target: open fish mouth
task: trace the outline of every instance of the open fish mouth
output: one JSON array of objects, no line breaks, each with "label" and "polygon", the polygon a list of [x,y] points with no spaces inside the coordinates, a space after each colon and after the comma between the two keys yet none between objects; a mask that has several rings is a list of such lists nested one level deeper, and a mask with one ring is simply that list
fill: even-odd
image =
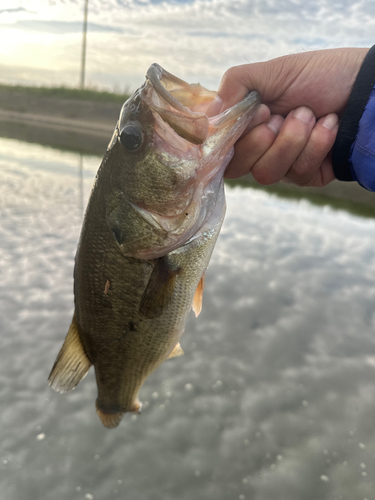
[{"label": "open fish mouth", "polygon": [[[260,97],[257,91],[252,91],[241,101],[223,112],[211,117],[206,114],[217,93],[197,84],[189,84],[173,75],[157,64],[152,64],[146,73],[146,81],[123,105],[116,128],[108,149],[112,149],[119,141],[123,147],[117,152],[128,155],[120,160],[127,167],[124,171],[128,177],[125,184],[117,183],[118,189],[125,193],[128,186],[133,185],[127,196],[127,209],[122,216],[130,221],[121,238],[116,225],[122,208],[107,207],[107,218],[124,255],[145,259],[158,258],[186,243],[197,233],[215,208],[220,185],[225,170],[233,155],[235,142],[241,137],[260,104]],[[138,231],[141,226],[144,232]]]},{"label": "open fish mouth", "polygon": [[241,124],[251,118],[260,104],[260,97],[257,91],[251,91],[243,100],[221,113],[210,118],[205,114],[218,92],[205,89],[199,84],[189,84],[173,75],[156,63],[151,65],[146,74],[146,86],[148,81],[154,91],[146,97],[146,101],[152,110],[158,114],[179,136],[191,143],[198,145],[202,144],[219,130],[225,128],[240,119]]}]

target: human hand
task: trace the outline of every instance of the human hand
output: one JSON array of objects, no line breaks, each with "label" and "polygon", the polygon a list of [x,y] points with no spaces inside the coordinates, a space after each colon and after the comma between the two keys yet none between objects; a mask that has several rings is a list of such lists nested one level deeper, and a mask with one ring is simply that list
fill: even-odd
[{"label": "human hand", "polygon": [[[284,179],[301,186],[324,186],[334,179],[330,154],[338,129],[338,118],[344,109],[356,77],[368,50],[352,48],[316,51],[282,57],[262,63],[249,64],[230,68],[224,75],[218,91],[218,98],[210,108],[223,111],[240,100],[252,89],[257,89],[260,93],[264,104],[269,108],[272,115],[269,120],[253,128],[236,143],[235,154],[226,171],[226,178],[236,178],[251,172],[258,183],[269,185]],[[263,109],[263,117],[267,115]]]}]

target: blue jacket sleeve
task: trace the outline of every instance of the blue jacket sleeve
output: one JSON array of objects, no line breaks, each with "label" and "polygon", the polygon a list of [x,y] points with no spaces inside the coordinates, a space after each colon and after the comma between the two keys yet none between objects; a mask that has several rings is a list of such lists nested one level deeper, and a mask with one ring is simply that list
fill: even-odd
[{"label": "blue jacket sleeve", "polygon": [[338,180],[347,181],[356,181],[365,188],[371,191],[375,191],[375,45],[368,52],[359,71],[346,107],[342,116],[332,154],[332,161],[334,173]]},{"label": "blue jacket sleeve", "polygon": [[375,191],[375,85],[372,91],[359,123],[358,132],[354,142],[351,148],[351,153],[349,158],[350,168],[353,179],[369,191]]}]

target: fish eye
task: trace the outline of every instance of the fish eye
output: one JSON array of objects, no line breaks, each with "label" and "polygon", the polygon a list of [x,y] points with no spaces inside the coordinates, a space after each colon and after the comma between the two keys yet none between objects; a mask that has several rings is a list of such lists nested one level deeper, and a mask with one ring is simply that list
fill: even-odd
[{"label": "fish eye", "polygon": [[142,145],[143,141],[143,133],[141,129],[137,125],[133,124],[127,124],[121,132],[120,137],[120,141],[122,145],[127,151],[131,152],[135,152],[139,150]]}]

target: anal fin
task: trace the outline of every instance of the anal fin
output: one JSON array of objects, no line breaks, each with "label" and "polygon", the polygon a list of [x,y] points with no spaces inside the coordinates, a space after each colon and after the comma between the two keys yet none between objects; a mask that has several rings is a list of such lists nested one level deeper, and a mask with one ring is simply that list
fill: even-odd
[{"label": "anal fin", "polygon": [[174,294],[176,276],[180,273],[181,269],[180,267],[173,267],[170,263],[167,256],[166,256],[158,259],[158,260],[152,272],[148,283],[141,300],[139,311],[141,315],[148,319],[158,317],[168,308],[172,301]]},{"label": "anal fin", "polygon": [[68,392],[74,389],[79,382],[85,377],[92,363],[87,358],[80,339],[75,317],[73,315],[73,319],[62,347],[57,357],[48,379],[49,385],[56,391],[61,393]]},{"label": "anal fin", "polygon": [[205,273],[204,273],[198,285],[193,299],[192,308],[194,312],[196,317],[201,313],[202,307],[203,294],[205,283]]},{"label": "anal fin", "polygon": [[180,343],[177,343],[175,347],[171,353],[168,357],[167,359],[171,359],[170,358],[182,356],[184,353],[184,352],[181,347]]}]

